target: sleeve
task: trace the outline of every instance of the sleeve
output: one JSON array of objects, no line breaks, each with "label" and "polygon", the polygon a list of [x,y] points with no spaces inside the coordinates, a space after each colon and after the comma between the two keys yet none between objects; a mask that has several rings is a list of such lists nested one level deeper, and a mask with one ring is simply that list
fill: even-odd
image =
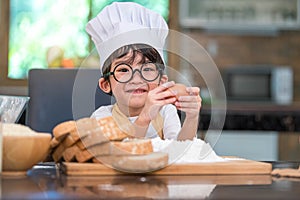
[{"label": "sleeve", "polygon": [[161,113],[164,119],[164,127],[163,129],[164,139],[174,139],[176,140],[179,133],[181,129],[181,124],[177,111],[176,107],[173,105],[169,105],[165,106],[162,113]]}]

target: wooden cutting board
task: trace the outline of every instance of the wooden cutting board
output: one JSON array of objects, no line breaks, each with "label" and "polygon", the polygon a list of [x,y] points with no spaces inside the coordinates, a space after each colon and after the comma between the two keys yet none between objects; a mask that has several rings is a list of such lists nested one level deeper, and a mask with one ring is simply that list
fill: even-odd
[{"label": "wooden cutting board", "polygon": [[[155,172],[147,173],[150,175],[234,175],[243,174],[247,175],[256,174],[271,174],[272,169],[272,165],[269,163],[260,162],[251,160],[241,159],[234,159],[226,161],[218,162],[201,163],[197,163],[177,164],[175,163]],[[79,176],[100,175],[98,176],[107,175],[129,175],[126,173],[120,172],[102,164],[96,163],[86,163],[64,162],[59,165],[60,170],[67,175],[74,176]]]}]

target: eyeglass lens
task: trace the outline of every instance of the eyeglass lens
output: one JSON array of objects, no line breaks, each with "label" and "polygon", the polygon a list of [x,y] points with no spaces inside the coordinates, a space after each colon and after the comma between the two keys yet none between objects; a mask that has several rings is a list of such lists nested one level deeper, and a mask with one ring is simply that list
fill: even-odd
[{"label": "eyeglass lens", "polygon": [[147,81],[153,81],[158,78],[159,74],[159,71],[157,66],[153,63],[146,63],[142,65],[140,69],[137,69],[133,70],[131,66],[127,64],[120,64],[117,66],[115,68],[113,72],[114,77],[118,82],[125,83],[131,80],[132,79],[135,72],[138,71],[143,79]]}]

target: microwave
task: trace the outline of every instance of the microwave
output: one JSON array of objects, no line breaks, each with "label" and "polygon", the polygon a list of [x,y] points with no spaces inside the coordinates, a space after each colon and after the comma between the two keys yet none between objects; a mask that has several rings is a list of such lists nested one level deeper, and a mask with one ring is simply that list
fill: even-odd
[{"label": "microwave", "polygon": [[229,101],[258,101],[269,102],[279,104],[288,104],[292,103],[293,99],[293,71],[291,67],[285,66],[239,66],[228,68],[222,71],[222,74],[228,102]]}]

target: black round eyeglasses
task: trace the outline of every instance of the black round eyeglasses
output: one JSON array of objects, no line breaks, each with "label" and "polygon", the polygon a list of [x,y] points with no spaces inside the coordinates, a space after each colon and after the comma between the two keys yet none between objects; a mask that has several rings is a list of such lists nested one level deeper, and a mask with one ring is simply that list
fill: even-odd
[{"label": "black round eyeglasses", "polygon": [[134,69],[134,71],[130,65],[125,63],[121,63],[116,66],[112,72],[105,73],[102,77],[106,78],[111,75],[113,75],[114,79],[118,82],[122,83],[126,83],[133,79],[134,74],[136,71],[140,73],[141,77],[145,80],[149,82],[151,82],[157,79],[162,73],[162,69],[160,69],[157,65],[157,64],[150,62],[142,64],[142,65],[140,69]]}]

